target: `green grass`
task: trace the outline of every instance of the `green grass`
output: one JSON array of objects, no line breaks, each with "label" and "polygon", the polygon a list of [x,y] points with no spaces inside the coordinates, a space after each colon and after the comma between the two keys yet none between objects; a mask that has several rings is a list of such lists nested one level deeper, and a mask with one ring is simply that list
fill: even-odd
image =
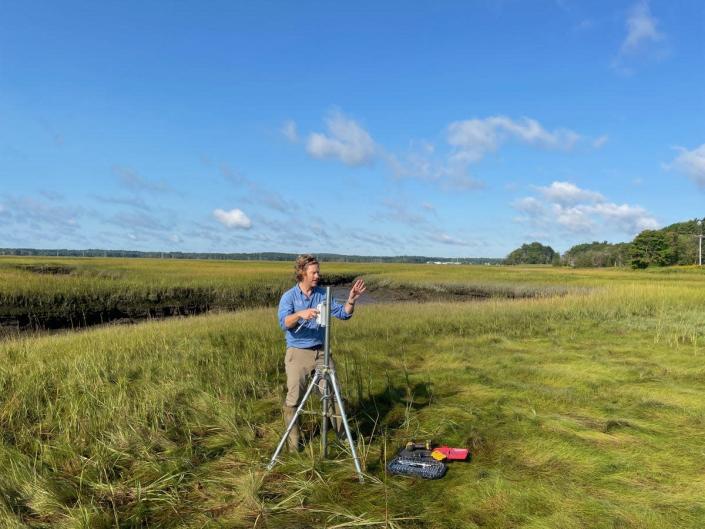
[{"label": "green grass", "polygon": [[[351,459],[336,447],[333,460],[320,461],[316,436],[301,455],[287,457],[269,474],[263,470],[282,432],[280,405],[284,395],[283,342],[272,308],[146,323],[126,328],[104,328],[53,336],[6,339],[0,346],[0,527],[145,527],[188,528],[266,527],[533,528],[701,528],[705,523],[702,433],[705,428],[705,275],[694,269],[667,271],[575,271],[545,268],[445,267],[375,268],[375,280],[427,288],[480,284],[563,289],[563,295],[462,303],[395,304],[360,307],[351,321],[333,326],[333,347],[341,383],[354,416],[367,483],[357,484]],[[473,462],[452,464],[445,479],[431,482],[385,475],[384,464],[405,441],[429,439],[472,448]],[[309,420],[303,430],[311,436],[315,425]]]},{"label": "green grass", "polygon": [[[0,261],[0,321],[18,322],[20,327],[78,327],[120,318],[139,318],[178,314],[193,314],[215,309],[234,310],[276,304],[282,292],[292,282],[293,268],[290,263],[138,259],[26,258],[4,256]],[[356,271],[351,267],[331,265],[326,277],[331,282],[351,281]]]},{"label": "green grass", "polygon": [[[292,263],[145,259],[17,257],[0,257],[0,324],[9,329],[77,328],[119,319],[138,319],[163,316],[196,314],[212,310],[233,310],[276,305],[283,290],[292,283]],[[364,275],[371,289],[389,288],[400,289],[409,294],[418,293],[427,298],[456,298],[465,296],[514,298],[555,296],[630,277],[626,271],[582,271],[545,267],[509,267],[336,263],[324,263],[324,280],[332,284],[349,283],[357,275]],[[651,274],[653,280],[661,280],[664,274]]]}]

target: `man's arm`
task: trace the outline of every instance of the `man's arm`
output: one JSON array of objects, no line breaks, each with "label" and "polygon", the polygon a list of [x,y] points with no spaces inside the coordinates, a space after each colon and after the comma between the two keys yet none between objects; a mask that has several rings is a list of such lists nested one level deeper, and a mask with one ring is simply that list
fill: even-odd
[{"label": "man's arm", "polygon": [[281,298],[278,311],[280,327],[284,330],[290,329],[296,326],[297,322],[301,319],[308,320],[314,319],[319,312],[315,309],[306,309],[298,312],[294,311],[294,307],[293,296],[289,293],[285,293]]},{"label": "man's arm", "polygon": [[319,311],[315,309],[306,309],[301,311],[292,313],[284,318],[284,324],[286,329],[290,329],[294,327],[300,319],[306,320],[310,320],[316,318]]}]

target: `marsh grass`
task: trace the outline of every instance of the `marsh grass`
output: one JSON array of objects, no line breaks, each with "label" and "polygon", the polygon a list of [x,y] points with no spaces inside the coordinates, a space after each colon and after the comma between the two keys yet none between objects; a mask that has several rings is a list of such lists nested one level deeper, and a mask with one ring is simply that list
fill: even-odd
[{"label": "marsh grass", "polygon": [[[76,328],[122,319],[139,319],[178,315],[191,315],[213,310],[234,310],[275,305],[284,289],[289,287],[293,277],[291,263],[138,259],[25,258],[4,256],[0,260],[0,324],[21,329]],[[343,265],[331,265],[325,279],[333,284],[354,279],[355,271]]]},{"label": "marsh grass", "polygon": [[[0,329],[5,335],[21,331],[86,327],[103,323],[196,314],[217,310],[237,310],[276,305],[283,291],[290,286],[293,276],[291,263],[144,259],[119,259],[23,257],[0,257]],[[350,284],[355,277],[364,274],[372,291],[391,291],[392,298],[415,300],[455,300],[496,297],[515,298],[563,295],[581,288],[577,286],[569,288],[564,285],[566,274],[548,273],[549,269],[516,269],[509,274],[496,268],[469,267],[441,272],[437,266],[391,264],[325,263],[323,280],[329,284]]]},{"label": "marsh grass", "polygon": [[[504,283],[511,274],[527,274],[540,285],[580,287],[561,296],[487,300],[480,303],[391,304],[362,307],[350,322],[335,325],[332,345],[368,480],[360,486],[345,447],[333,446],[334,458],[321,462],[313,417],[303,427],[312,436],[303,453],[284,457],[271,474],[263,470],[283,430],[279,404],[284,394],[283,345],[271,308],[146,323],[126,328],[103,328],[75,334],[4,340],[0,346],[0,527],[165,527],[282,527],[465,528],[469,527],[644,528],[697,528],[705,524],[705,467],[702,444],[705,421],[704,275],[690,269],[674,274],[614,272],[599,274],[535,269],[487,272],[482,269],[467,280]],[[445,479],[430,482],[386,475],[386,461],[408,439],[431,439],[472,449],[473,461],[452,464]],[[429,277],[422,266],[416,273],[402,271],[396,282],[458,282],[462,275]]]}]

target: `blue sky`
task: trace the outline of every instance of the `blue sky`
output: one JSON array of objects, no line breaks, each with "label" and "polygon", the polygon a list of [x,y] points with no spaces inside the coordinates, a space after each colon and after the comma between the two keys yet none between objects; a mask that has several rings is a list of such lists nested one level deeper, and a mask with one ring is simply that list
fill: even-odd
[{"label": "blue sky", "polygon": [[523,243],[538,240],[561,252],[582,241],[628,241],[639,231],[705,215],[705,5],[698,1],[501,1],[457,2],[4,2],[0,26],[0,247],[78,248],[235,252],[331,252],[368,255],[503,256]]}]

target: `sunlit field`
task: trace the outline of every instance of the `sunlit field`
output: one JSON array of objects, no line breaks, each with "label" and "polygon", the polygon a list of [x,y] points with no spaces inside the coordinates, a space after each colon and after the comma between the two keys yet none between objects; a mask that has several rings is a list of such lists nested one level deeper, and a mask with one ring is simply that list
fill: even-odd
[{"label": "sunlit field", "polygon": [[[480,292],[489,297],[467,302],[387,303],[359,306],[352,321],[332,324],[332,348],[367,480],[360,485],[345,447],[334,444],[330,460],[321,461],[315,421],[304,422],[307,446],[302,454],[288,455],[269,473],[264,469],[283,431],[280,407],[285,391],[283,339],[272,304],[293,281],[290,264],[139,260],[49,260],[75,269],[67,273],[43,274],[16,267],[46,260],[0,260],[0,290],[5,307],[15,299],[37,299],[56,307],[56,299],[134,295],[179,288],[208,289],[233,299],[267,291],[271,296],[236,310],[120,326],[108,325],[44,336],[19,333],[0,340],[0,527],[62,528],[139,527],[188,528],[473,528],[701,528],[705,523],[705,274],[695,268],[652,270],[579,270],[545,267],[323,264],[323,271],[343,282],[362,275],[373,288],[404,288],[446,292]],[[384,465],[407,440],[432,440],[472,449],[472,462],[451,464],[444,479],[433,481],[387,475]]]}]

